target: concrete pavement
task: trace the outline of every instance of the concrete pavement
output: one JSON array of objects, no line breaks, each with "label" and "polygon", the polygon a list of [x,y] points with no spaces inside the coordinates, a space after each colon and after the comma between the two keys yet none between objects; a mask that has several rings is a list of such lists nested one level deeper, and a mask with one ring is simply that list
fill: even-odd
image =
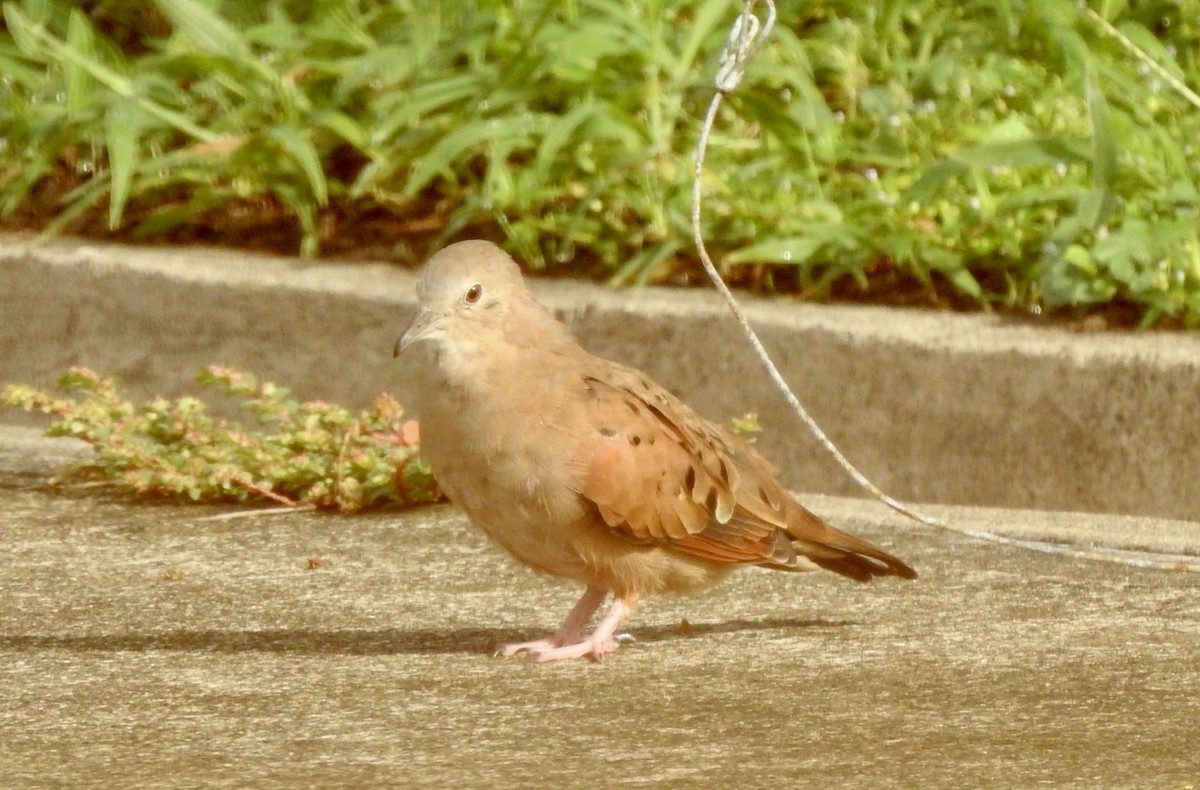
[{"label": "concrete pavement", "polygon": [[[85,491],[47,489],[39,480],[72,452],[8,430],[0,433],[0,557],[0,787],[536,787],[682,784],[692,786],[1193,788],[1200,773],[1195,734],[1200,715],[1200,575],[1144,570],[1028,552],[913,525],[871,503],[826,497],[805,499],[821,516],[906,558],[922,578],[858,585],[827,574],[791,575],[749,569],[704,594],[647,600],[628,629],[637,638],[601,666],[582,662],[551,666],[490,656],[493,644],[550,631],[579,592],[513,564],[446,506],[354,517],[307,514],[205,520],[228,509],[153,504]],[[1017,533],[1062,530],[1064,517],[929,506],[965,526]]]}]

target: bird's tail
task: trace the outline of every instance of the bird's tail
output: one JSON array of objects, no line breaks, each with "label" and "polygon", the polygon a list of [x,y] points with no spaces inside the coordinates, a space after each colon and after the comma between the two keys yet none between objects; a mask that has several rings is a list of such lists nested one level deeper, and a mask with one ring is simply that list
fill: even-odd
[{"label": "bird's tail", "polygon": [[788,515],[788,525],[786,529],[796,553],[805,556],[818,566],[857,581],[866,582],[877,576],[895,576],[906,579],[917,579],[918,573],[902,560],[860,539],[828,525],[797,503],[788,503],[793,505]]}]

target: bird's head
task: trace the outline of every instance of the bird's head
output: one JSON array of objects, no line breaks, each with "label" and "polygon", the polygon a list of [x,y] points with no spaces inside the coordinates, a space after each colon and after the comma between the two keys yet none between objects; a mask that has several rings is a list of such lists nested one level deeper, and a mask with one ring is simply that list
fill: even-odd
[{"label": "bird's head", "polygon": [[440,346],[460,344],[471,339],[505,331],[512,311],[533,302],[514,259],[490,242],[474,240],[455,243],[434,254],[422,268],[417,285],[418,311],[394,347],[395,357],[418,341],[431,340]]}]

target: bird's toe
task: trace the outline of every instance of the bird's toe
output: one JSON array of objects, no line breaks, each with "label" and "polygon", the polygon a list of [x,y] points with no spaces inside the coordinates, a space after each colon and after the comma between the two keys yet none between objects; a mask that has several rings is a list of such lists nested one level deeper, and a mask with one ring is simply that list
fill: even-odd
[{"label": "bird's toe", "polygon": [[542,639],[516,643],[503,644],[497,647],[494,655],[500,657],[510,657],[525,653],[539,654],[560,647],[560,643],[552,637]]}]

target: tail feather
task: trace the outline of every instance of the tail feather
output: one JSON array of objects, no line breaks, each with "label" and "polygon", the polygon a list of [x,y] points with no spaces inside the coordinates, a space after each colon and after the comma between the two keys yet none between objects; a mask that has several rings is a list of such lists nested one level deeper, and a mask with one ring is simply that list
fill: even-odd
[{"label": "tail feather", "polygon": [[828,525],[797,503],[789,514],[787,531],[797,552],[807,557],[818,566],[860,582],[870,581],[877,576],[895,576],[910,580],[918,578],[917,572],[902,560],[863,540]]},{"label": "tail feather", "polygon": [[882,564],[878,561],[856,554],[847,554],[837,559],[809,558],[816,564],[825,569],[859,582],[869,582],[877,576],[896,576],[906,579],[917,579],[917,573],[910,567],[892,556],[890,563]]}]

